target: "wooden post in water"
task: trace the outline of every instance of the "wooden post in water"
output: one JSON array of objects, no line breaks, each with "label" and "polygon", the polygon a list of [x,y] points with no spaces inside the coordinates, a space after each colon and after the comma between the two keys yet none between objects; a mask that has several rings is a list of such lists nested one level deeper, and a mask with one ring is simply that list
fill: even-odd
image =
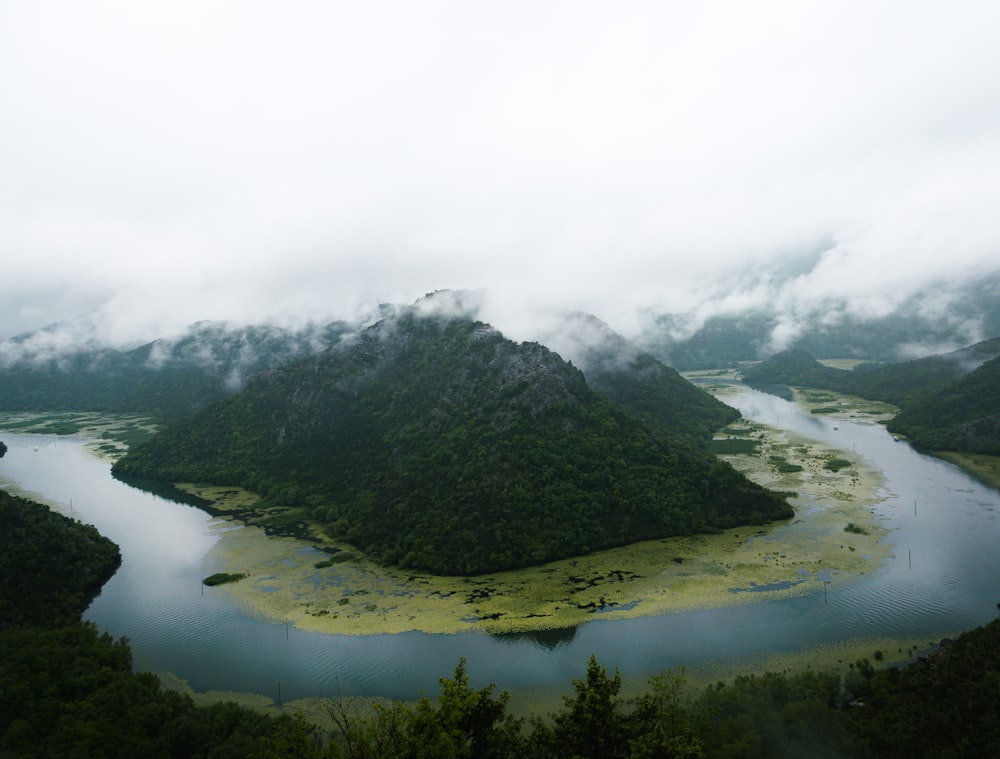
[{"label": "wooden post in water", "polygon": [[909,569],[912,570],[912,550],[908,550],[908,557]]},{"label": "wooden post in water", "polygon": [[279,680],[277,684],[278,688],[278,706],[280,707],[282,706],[281,689],[280,681]]},{"label": "wooden post in water", "polygon": [[286,617],[285,619],[286,639],[286,641],[289,637],[288,621]]}]

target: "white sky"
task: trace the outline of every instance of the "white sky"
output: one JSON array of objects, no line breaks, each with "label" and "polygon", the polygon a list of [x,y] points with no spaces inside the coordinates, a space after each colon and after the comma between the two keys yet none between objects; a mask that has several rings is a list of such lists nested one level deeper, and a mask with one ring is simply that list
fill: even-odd
[{"label": "white sky", "polygon": [[[715,306],[766,301],[800,309],[823,299],[845,297],[857,309],[886,308],[934,277],[975,277],[1000,265],[1000,2],[519,2],[160,0],[1,0],[0,10],[0,338],[96,310],[120,341],[153,335],[199,320],[345,316],[375,301],[409,301],[438,288],[488,288],[495,301],[519,308],[541,304],[592,311],[626,332],[637,310],[688,311],[712,297]],[[816,264],[791,281],[768,284],[768,267],[804,254]]]}]

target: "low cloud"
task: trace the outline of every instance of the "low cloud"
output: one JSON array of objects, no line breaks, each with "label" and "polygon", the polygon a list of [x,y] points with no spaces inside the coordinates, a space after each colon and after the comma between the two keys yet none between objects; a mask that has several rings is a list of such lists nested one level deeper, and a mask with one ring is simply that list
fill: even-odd
[{"label": "low cloud", "polygon": [[1000,225],[993,198],[1000,197],[1000,49],[995,43],[1000,5],[966,1],[918,12],[902,1],[855,8],[838,3],[732,2],[707,6],[507,3],[496,9],[456,2],[288,3],[237,2],[41,3],[13,0],[0,9],[0,94],[8,116],[0,124],[0,251],[0,338],[91,313],[105,338],[121,346],[175,333],[200,320],[291,325],[376,314],[381,303],[409,303],[437,289],[487,292],[482,306],[503,330],[527,337],[545,331],[545,311],[589,311],[629,337],[640,333],[657,315],[676,314],[672,329],[693,332],[715,315],[767,308],[782,313],[770,347],[788,343],[807,320],[885,316],[933,290],[997,272]]}]

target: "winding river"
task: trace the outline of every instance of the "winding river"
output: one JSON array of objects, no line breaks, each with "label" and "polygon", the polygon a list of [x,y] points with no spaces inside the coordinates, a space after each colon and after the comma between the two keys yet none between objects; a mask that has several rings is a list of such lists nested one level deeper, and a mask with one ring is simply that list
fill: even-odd
[{"label": "winding river", "polygon": [[577,628],[530,635],[442,634],[411,633],[362,636],[323,635],[247,617],[227,603],[223,594],[201,586],[201,579],[216,570],[207,557],[225,525],[201,511],[130,487],[110,477],[110,463],[94,455],[82,439],[0,432],[9,449],[0,463],[0,478],[92,524],[122,547],[123,565],[84,615],[114,635],[130,638],[137,668],[177,674],[198,691],[219,690],[261,693],[282,700],[341,693],[409,698],[437,692],[437,678],[450,674],[463,655],[474,686],[491,682],[509,690],[567,688],[572,678],[581,676],[591,652],[608,668],[616,667],[626,676],[645,676],[677,666],[787,652],[865,638],[920,638],[931,642],[995,618],[1000,597],[1000,493],[982,485],[950,464],[919,454],[875,424],[815,417],[778,398],[745,388],[725,398],[745,416],[863,456],[883,472],[887,482],[875,513],[887,528],[894,555],[881,568],[839,587],[829,598],[822,590],[794,599],[626,620],[594,620]]}]

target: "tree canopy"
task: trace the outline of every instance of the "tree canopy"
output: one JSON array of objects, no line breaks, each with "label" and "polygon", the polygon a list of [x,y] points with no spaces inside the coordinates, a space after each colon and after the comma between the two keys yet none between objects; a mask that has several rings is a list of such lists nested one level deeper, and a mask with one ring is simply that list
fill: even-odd
[{"label": "tree canopy", "polygon": [[333,533],[383,562],[449,574],[472,574],[530,565],[638,541],[787,518],[793,514],[784,499],[758,486],[704,450],[691,434],[668,434],[662,425],[650,426],[590,387],[580,371],[538,343],[514,343],[484,323],[405,316],[374,325],[349,346],[256,376],[244,390],[166,429],[116,462],[115,475],[242,486],[287,505],[301,504]]}]

